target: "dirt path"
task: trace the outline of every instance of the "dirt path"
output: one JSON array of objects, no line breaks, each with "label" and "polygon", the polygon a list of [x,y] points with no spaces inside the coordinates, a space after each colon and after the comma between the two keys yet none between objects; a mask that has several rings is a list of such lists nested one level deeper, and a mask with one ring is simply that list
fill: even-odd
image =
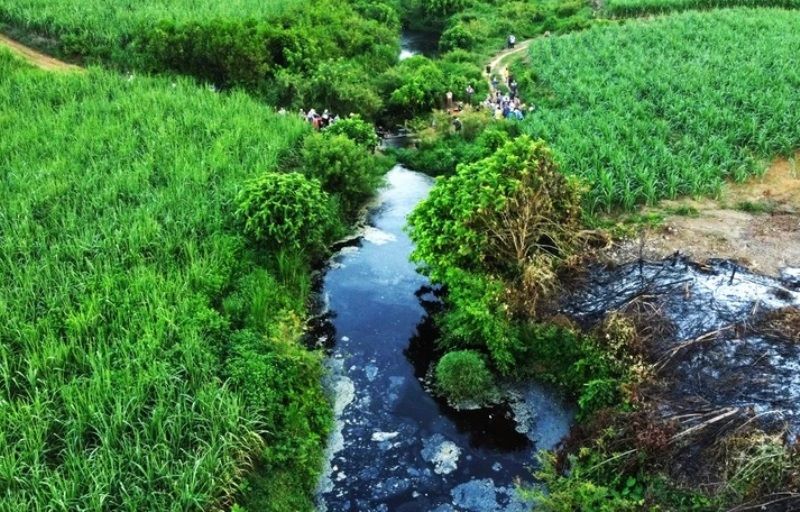
[{"label": "dirt path", "polygon": [[70,64],[64,62],[48,56],[19,43],[1,34],[0,35],[0,47],[5,47],[9,49],[14,53],[33,65],[43,70],[59,72],[82,72],[84,68]]},{"label": "dirt path", "polygon": [[501,77],[504,76],[507,66],[502,65],[505,60],[513,55],[526,51],[534,39],[527,39],[516,44],[515,48],[511,49],[507,49],[497,54],[487,65],[489,72],[484,74],[490,90],[492,87],[492,76],[496,75]]},{"label": "dirt path", "polygon": [[641,248],[646,258],[661,258],[679,251],[698,261],[714,258],[732,259],[757,272],[773,275],[777,275],[782,267],[800,267],[800,153],[792,160],[781,159],[774,161],[763,176],[742,184],[727,185],[719,199],[684,199],[662,202],[658,208],[650,208],[644,211],[664,215],[664,220],[659,227],[645,229],[639,239],[624,242],[614,251],[620,260],[635,257]]}]

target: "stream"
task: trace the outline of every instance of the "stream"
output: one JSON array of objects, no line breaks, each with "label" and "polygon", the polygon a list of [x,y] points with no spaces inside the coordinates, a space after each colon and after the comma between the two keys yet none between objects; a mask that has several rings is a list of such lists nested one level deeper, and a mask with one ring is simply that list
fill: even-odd
[{"label": "stream", "polygon": [[419,274],[409,259],[413,246],[404,230],[407,215],[427,194],[434,180],[424,175],[398,166],[391,170],[360,235],[332,256],[321,282],[320,299],[326,312],[314,335],[318,343],[329,349],[327,386],[335,400],[336,425],[328,446],[328,464],[318,492],[319,510],[340,511],[521,511],[529,508],[518,499],[514,482],[518,479],[529,482],[536,449],[553,447],[568,431],[573,413],[546,389],[533,385],[514,391],[515,404],[458,412],[432,394],[426,385],[426,376],[433,361],[436,331],[429,315],[438,303],[426,278]]},{"label": "stream", "polygon": [[427,32],[409,30],[405,29],[401,35],[401,51],[399,56],[399,60],[404,60],[417,55],[422,55],[428,57],[435,56],[438,51],[438,45],[439,35]]},{"label": "stream", "polygon": [[[548,389],[533,383],[506,388],[506,402],[490,407],[472,410],[456,410],[430,390],[430,371],[436,359],[437,331],[431,316],[441,306],[429,282],[408,259],[414,247],[404,230],[409,212],[428,195],[433,179],[398,165],[388,173],[385,184],[368,213],[366,225],[355,238],[342,244],[323,270],[317,293],[321,314],[309,337],[312,343],[326,348],[328,373],[325,384],[334,401],[335,425],[328,444],[325,469],[317,491],[317,506],[322,511],[522,512],[531,508],[517,495],[517,483],[535,485],[532,474],[536,450],[553,448],[569,431],[575,411]],[[750,274],[724,261],[704,267],[682,259],[588,269],[575,291],[563,298],[562,312],[587,325],[638,297],[657,297],[651,301],[672,329],[662,342],[667,350],[713,329],[723,328],[758,310],[767,311],[800,304],[800,292],[789,282]],[[680,354],[665,377],[672,383],[669,397],[677,404],[700,400],[709,405],[749,408],[760,414],[775,411],[800,434],[800,381],[797,376],[800,345],[724,328],[714,343],[704,344]],[[429,35],[403,33],[401,59],[436,51]]]}]

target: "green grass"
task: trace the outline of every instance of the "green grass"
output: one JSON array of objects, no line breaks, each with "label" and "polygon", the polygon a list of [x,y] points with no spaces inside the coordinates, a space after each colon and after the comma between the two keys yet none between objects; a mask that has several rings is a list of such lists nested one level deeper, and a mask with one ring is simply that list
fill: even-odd
[{"label": "green grass", "polygon": [[308,0],[139,0],[133,2],[128,0],[0,0],[0,19],[14,25],[27,28],[44,36],[57,37],[65,33],[84,31],[92,32],[103,38],[112,39],[131,35],[144,23],[150,24],[165,20],[181,23],[219,19],[246,19],[253,18],[266,19],[283,14],[295,6],[306,4]]},{"label": "green grass", "polygon": [[666,13],[670,12],[692,10],[701,10],[737,7],[771,7],[791,9],[800,9],[800,0],[607,0],[603,11],[609,16],[622,18]]},{"label": "green grass", "polygon": [[0,361],[0,497],[2,510],[207,510],[223,504],[241,485],[251,464],[257,464],[266,488],[275,487],[286,510],[308,510],[330,412],[320,386],[320,356],[307,352],[295,342],[308,291],[308,262],[292,255],[276,255],[251,249],[234,220],[235,196],[244,181],[275,166],[279,153],[296,144],[308,129],[301,121],[278,116],[243,94],[219,95],[184,80],[128,79],[97,70],[78,75],[50,75],[27,68],[0,50]]},{"label": "green grass", "polygon": [[791,11],[738,9],[686,14],[645,22],[637,21],[615,26],[595,27],[585,32],[535,41],[530,50],[530,66],[517,68],[517,75],[525,86],[524,96],[539,106],[523,127],[526,132],[551,144],[565,172],[584,177],[591,187],[588,207],[593,211],[627,208],[681,195],[716,194],[725,179],[740,180],[764,170],[758,159],[791,154],[800,144],[800,51],[800,14]]},{"label": "green grass", "polygon": [[293,109],[326,108],[345,114],[356,112],[371,118],[381,109],[382,99],[376,92],[376,76],[396,62],[399,51],[399,24],[396,11],[388,4],[363,0],[235,0],[231,1],[193,0],[0,0],[0,29],[37,48],[65,59],[107,66],[126,72],[167,73],[191,76],[223,89],[242,88],[271,104]]},{"label": "green grass", "polygon": [[697,218],[700,216],[700,212],[696,207],[687,205],[681,205],[679,206],[671,207],[665,209],[666,213],[674,215],[693,218]]}]

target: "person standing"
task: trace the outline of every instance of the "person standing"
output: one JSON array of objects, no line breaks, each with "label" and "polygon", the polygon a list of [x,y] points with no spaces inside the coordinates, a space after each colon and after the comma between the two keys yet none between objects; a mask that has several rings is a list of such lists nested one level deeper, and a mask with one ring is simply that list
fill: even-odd
[{"label": "person standing", "polygon": [[473,97],[475,93],[475,90],[471,83],[469,84],[466,89],[467,99],[468,97],[468,103],[469,105],[473,105]]},{"label": "person standing", "polygon": [[447,109],[450,110],[453,108],[453,95],[452,91],[448,90],[446,94],[446,101]]},{"label": "person standing", "polygon": [[512,34],[510,34],[507,41],[508,43],[508,47],[509,49],[513,49],[515,46],[516,41],[516,37]]}]

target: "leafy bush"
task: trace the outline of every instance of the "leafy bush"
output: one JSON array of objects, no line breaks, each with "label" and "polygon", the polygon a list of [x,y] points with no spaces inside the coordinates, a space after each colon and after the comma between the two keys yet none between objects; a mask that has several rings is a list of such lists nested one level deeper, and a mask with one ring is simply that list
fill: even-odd
[{"label": "leafy bush", "polygon": [[383,170],[379,163],[369,152],[345,135],[323,133],[312,135],[306,138],[302,150],[302,173],[311,178],[319,181],[326,192],[337,197],[345,214],[352,217],[362,205],[365,200],[369,198],[379,183]]},{"label": "leafy bush", "polygon": [[457,24],[444,31],[440,40],[440,49],[445,52],[461,49],[466,50],[472,49],[478,41],[477,35],[462,24]]},{"label": "leafy bush", "polygon": [[391,3],[382,3],[380,8],[357,9],[347,0],[277,0],[271,1],[243,0],[232,3],[209,0],[143,0],[133,3],[123,0],[63,0],[55,3],[50,0],[0,0],[0,22],[33,36],[45,36],[65,54],[123,69],[187,74],[210,82],[221,88],[243,87],[277,105],[298,108],[323,105],[339,112],[357,112],[371,118],[381,107],[381,99],[375,89],[375,76],[395,64],[399,51],[396,14]]},{"label": "leafy bush", "polygon": [[446,93],[448,89],[444,73],[438,64],[422,56],[415,56],[403,61],[383,75],[380,80],[380,89],[384,97],[388,97],[387,107],[390,114],[400,119],[412,117],[425,113],[444,104]]},{"label": "leafy bush", "polygon": [[[427,199],[418,206],[409,218],[411,236],[417,245],[412,257],[422,264],[432,279],[445,285],[448,293],[448,307],[438,321],[444,333],[443,343],[449,347],[473,346],[486,348],[496,368],[504,375],[527,373],[538,360],[550,363],[538,369],[540,379],[551,375],[556,381],[561,371],[572,371],[577,375],[566,388],[577,395],[589,380],[609,377],[609,372],[594,368],[596,351],[590,353],[580,337],[567,331],[526,328],[529,319],[534,318],[539,301],[546,299],[556,287],[555,273],[561,259],[568,257],[574,249],[572,239],[580,225],[580,188],[555,170],[548,152],[542,143],[522,137],[506,144],[492,156],[471,164],[460,166],[454,176],[439,180]],[[578,361],[589,362],[589,367],[572,369]],[[568,356],[550,358],[554,353]]]},{"label": "leafy bush", "polygon": [[493,377],[488,369],[484,360],[477,352],[469,350],[462,350],[446,353],[436,365],[435,376],[438,388],[451,400],[456,403],[468,401],[482,403],[491,397],[494,387]]},{"label": "leafy bush", "polygon": [[370,152],[374,151],[379,143],[379,139],[377,134],[373,125],[363,120],[359,115],[355,114],[342,119],[330,126],[326,130],[326,134],[331,135],[343,135],[348,137],[362,147]]},{"label": "leafy bush", "polygon": [[357,61],[342,58],[322,61],[308,76],[301,75],[292,77],[292,87],[296,92],[297,98],[286,98],[293,104],[312,105],[331,109],[344,115],[353,114],[359,114],[369,119],[374,118],[383,107],[383,100],[371,83],[372,77],[368,76],[368,68]]},{"label": "leafy bush", "polygon": [[[290,475],[292,492],[279,488],[271,490],[268,482],[251,479],[259,488],[249,493],[245,505],[252,510],[278,510],[291,504],[292,510],[311,510],[313,506],[312,496],[316,486],[321,464],[319,456],[327,441],[327,435],[332,423],[331,407],[320,405],[328,403],[328,398],[318,384],[322,381],[324,371],[321,362],[321,354],[310,352],[296,342],[302,331],[302,324],[298,316],[285,314],[267,333],[267,337],[260,337],[251,331],[242,331],[232,341],[232,355],[228,362],[229,381],[241,390],[245,403],[260,419],[259,429],[266,432],[264,445],[256,460],[262,474],[280,474],[284,478]],[[276,503],[276,494],[281,497],[282,504]]]},{"label": "leafy bush", "polygon": [[576,181],[567,179],[557,171],[549,151],[542,142],[535,142],[525,136],[506,144],[492,156],[472,164],[459,166],[456,175],[439,180],[427,199],[418,206],[409,218],[411,234],[417,245],[413,254],[414,260],[424,263],[433,280],[443,279],[446,268],[457,267],[467,270],[481,270],[507,277],[512,281],[522,279],[525,266],[536,256],[564,258],[570,254],[574,237],[580,224],[580,186]]},{"label": "leafy bush", "polygon": [[298,173],[288,173],[284,174],[268,172],[246,184],[239,196],[237,214],[244,222],[244,231],[257,241],[275,248],[285,248],[308,251],[311,255],[318,255],[324,250],[330,226],[330,205],[328,195],[322,190],[319,180],[309,179]]}]

